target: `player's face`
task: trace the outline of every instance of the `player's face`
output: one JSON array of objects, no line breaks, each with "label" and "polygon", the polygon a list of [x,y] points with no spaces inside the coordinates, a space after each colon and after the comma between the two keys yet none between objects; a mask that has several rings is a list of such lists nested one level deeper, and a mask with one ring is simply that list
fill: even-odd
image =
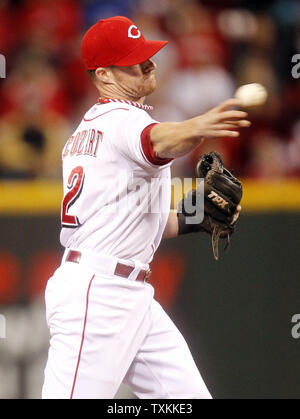
[{"label": "player's face", "polygon": [[156,64],[152,60],[148,59],[148,60],[140,64],[124,67],[112,67],[112,71],[114,76],[115,81],[119,89],[129,97],[137,99],[144,97],[152,93],[155,89],[156,85],[156,81],[155,74]]}]

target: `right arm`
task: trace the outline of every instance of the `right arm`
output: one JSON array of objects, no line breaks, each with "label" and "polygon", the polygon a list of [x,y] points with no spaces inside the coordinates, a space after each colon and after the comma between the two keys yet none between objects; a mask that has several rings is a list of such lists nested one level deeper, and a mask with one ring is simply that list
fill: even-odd
[{"label": "right arm", "polygon": [[239,106],[239,101],[236,99],[229,99],[206,113],[197,117],[180,122],[166,122],[157,124],[150,130],[150,137],[153,149],[157,157],[162,158],[174,158],[182,156],[190,152],[200,144],[204,138],[213,138],[230,137],[235,138],[240,135],[236,130],[241,127],[246,127],[250,126],[250,122],[246,118],[248,113],[236,110],[227,110],[232,106]]}]

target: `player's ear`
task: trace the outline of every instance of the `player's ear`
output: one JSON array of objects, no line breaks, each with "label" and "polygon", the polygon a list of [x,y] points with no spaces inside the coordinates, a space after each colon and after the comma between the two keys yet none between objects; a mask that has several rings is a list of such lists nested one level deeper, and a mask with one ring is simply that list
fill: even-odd
[{"label": "player's ear", "polygon": [[99,81],[102,83],[107,84],[111,84],[113,80],[113,76],[110,67],[100,67],[95,70],[95,81]]}]

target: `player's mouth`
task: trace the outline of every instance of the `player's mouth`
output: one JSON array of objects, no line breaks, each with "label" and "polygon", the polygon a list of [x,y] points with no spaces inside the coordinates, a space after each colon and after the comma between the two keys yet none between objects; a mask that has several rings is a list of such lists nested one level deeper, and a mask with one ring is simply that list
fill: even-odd
[{"label": "player's mouth", "polygon": [[152,70],[146,71],[144,73],[144,77],[147,78],[154,77],[155,69],[150,69]]}]

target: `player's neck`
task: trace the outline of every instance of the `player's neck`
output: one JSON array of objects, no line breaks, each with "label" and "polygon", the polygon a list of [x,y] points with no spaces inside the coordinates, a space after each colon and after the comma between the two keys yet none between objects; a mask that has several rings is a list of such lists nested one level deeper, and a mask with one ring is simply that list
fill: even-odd
[{"label": "player's neck", "polygon": [[142,105],[144,104],[145,98],[146,97],[139,98],[131,97],[127,95],[123,95],[105,94],[101,93],[100,98],[103,99],[112,99],[123,100],[132,102],[141,104]]},{"label": "player's neck", "polygon": [[145,100],[145,97],[141,98],[133,98],[128,96],[116,95],[107,95],[101,94],[99,98],[102,99],[114,99],[127,101],[135,103],[139,103],[139,104],[143,105]]},{"label": "player's neck", "polygon": [[101,99],[112,99],[125,100],[138,103],[140,104],[144,104],[145,99],[145,95],[144,97],[137,97],[133,95],[131,95],[125,92],[114,90],[116,89],[103,89],[102,87],[101,92],[98,88],[100,96]]},{"label": "player's neck", "polygon": [[99,98],[97,103],[104,104],[117,102],[129,104],[137,107],[144,110],[153,110],[153,106],[139,103],[132,101],[122,99],[108,98]]}]

